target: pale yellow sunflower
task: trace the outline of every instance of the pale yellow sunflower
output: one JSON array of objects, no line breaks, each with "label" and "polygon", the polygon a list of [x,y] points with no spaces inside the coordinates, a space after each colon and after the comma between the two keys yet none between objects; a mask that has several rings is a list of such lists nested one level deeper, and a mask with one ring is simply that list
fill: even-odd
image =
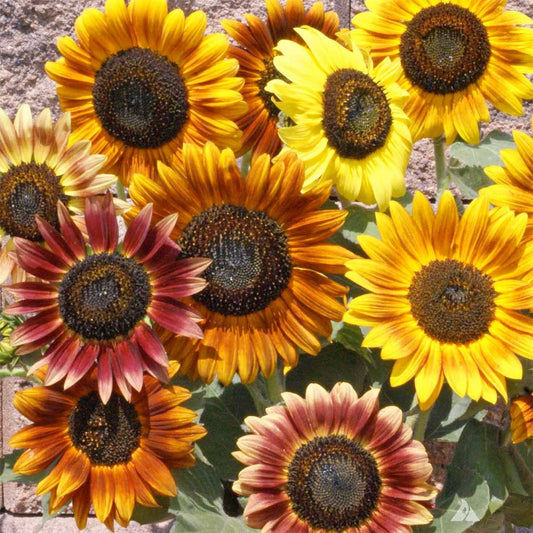
[{"label": "pale yellow sunflower", "polygon": [[277,79],[268,83],[265,89],[275,94],[276,104],[296,125],[279,128],[279,135],[286,144],[285,150],[294,150],[306,165],[305,190],[317,183],[331,180],[341,195],[351,201],[358,200],[368,204],[377,203],[381,211],[386,210],[391,197],[401,197],[405,192],[404,176],[412,147],[408,118],[401,108],[409,95],[396,82],[400,69],[386,60],[374,69],[370,60],[354,44],[350,50],[311,27],[303,27],[295,30],[302,38],[306,46],[287,40],[280,41],[276,48],[281,55],[274,57],[274,66],[289,82]]},{"label": "pale yellow sunflower", "polygon": [[412,217],[398,202],[391,202],[390,216],[377,212],[376,219],[382,239],[366,235],[359,236],[359,243],[370,259],[356,259],[347,263],[349,278],[371,292],[351,300],[344,321],[372,328],[362,343],[368,347],[382,347],[381,358],[395,361],[390,379],[392,386],[399,386],[414,378],[419,403],[424,410],[430,407],[438,396],[445,380],[459,396],[467,395],[476,400],[483,398],[494,404],[498,392],[507,400],[506,378],[520,379],[523,371],[519,355],[533,360],[533,319],[522,312],[533,306],[533,284],[524,279],[533,272],[533,247],[528,247],[523,239],[527,218],[525,214],[515,216],[511,210],[502,207],[489,210],[488,199],[481,197],[471,202],[460,219],[453,196],[448,191],[443,195],[436,214],[422,193],[416,192]]},{"label": "pale yellow sunflower", "polygon": [[413,142],[424,137],[438,137],[444,133],[448,144],[453,142],[458,134],[468,143],[475,144],[479,142],[479,122],[491,120],[486,100],[498,109],[512,115],[523,115],[522,99],[533,99],[533,86],[523,73],[533,73],[533,29],[520,26],[533,23],[531,18],[519,12],[504,10],[507,0],[366,0],[369,11],[355,15],[352,22],[356,29],[356,43],[369,51],[373,59],[378,63],[388,58],[402,66],[400,85],[411,93],[405,109],[412,121]]},{"label": "pale yellow sunflower", "polygon": [[58,83],[57,92],[62,109],[71,111],[74,129],[73,140],[88,139],[93,142],[93,150],[108,155],[108,165],[112,166],[126,186],[133,171],[150,172],[158,159],[169,163],[174,153],[181,149],[183,142],[204,144],[208,139],[220,146],[238,149],[242,133],[234,121],[248,109],[239,91],[243,84],[243,79],[235,77],[239,66],[235,59],[225,59],[229,44],[227,36],[220,34],[205,35],[207,20],[204,11],[195,11],[186,17],[180,8],[168,13],[167,0],[132,0],[127,7],[124,0],[107,0],[103,13],[93,8],[87,9],[76,20],[75,27],[78,43],[68,36],[58,39],[58,48],[63,57],[44,66],[47,74]]},{"label": "pale yellow sunflower", "polygon": [[[42,237],[35,219],[37,214],[58,230],[57,202],[61,201],[72,214],[81,214],[84,210],[86,197],[101,194],[116,181],[116,175],[99,173],[107,158],[103,155],[90,153],[92,144],[86,140],[72,141],[69,112],[64,114],[54,124],[49,109],[44,109],[34,121],[29,106],[24,104],[19,108],[13,123],[4,111],[0,109],[0,284],[5,282],[10,275],[15,282],[26,280],[27,275],[23,269],[18,267],[15,258],[13,237],[20,237],[33,241],[42,242]],[[121,213],[130,206],[115,199],[115,206]]]}]

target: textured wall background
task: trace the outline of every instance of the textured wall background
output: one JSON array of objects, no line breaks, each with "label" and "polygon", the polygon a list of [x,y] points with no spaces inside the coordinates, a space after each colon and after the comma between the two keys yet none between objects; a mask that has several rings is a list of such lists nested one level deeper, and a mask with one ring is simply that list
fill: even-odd
[{"label": "textured wall background", "polygon": [[[58,56],[55,44],[57,38],[64,35],[74,35],[74,20],[86,7],[103,8],[105,0],[0,0],[0,105],[12,119],[20,105],[25,102],[30,103],[34,115],[45,107],[50,107],[55,117],[59,113],[54,84],[44,73],[44,63],[48,60],[55,60]],[[5,483],[0,491],[0,532],[5,533],[23,533],[41,530],[42,524],[40,498],[35,496],[33,487],[14,483]],[[208,32],[222,31],[219,21],[224,18],[241,18],[244,13],[251,12],[261,17],[265,16],[264,0],[168,0],[169,9],[182,8],[186,13],[200,9],[206,11],[209,23]],[[431,141],[423,140],[416,143],[406,178],[411,190],[420,189],[429,197],[435,197],[434,168]],[[5,455],[11,451],[7,445],[8,438],[25,422],[12,405],[13,393],[26,384],[20,380],[10,378],[0,381],[1,408],[0,413],[0,433],[1,450]],[[491,109],[492,122],[482,127],[485,133],[493,129],[498,129],[508,132],[518,129],[530,132],[533,102],[528,102],[524,117],[510,117]],[[365,9],[363,0],[323,0],[325,8],[337,10],[343,26],[348,27],[351,16]],[[74,520],[69,512],[46,522],[42,531],[49,533],[62,533],[76,531]],[[164,532],[171,530],[172,520],[155,525],[140,526],[132,522],[127,531]],[[508,0],[508,9],[515,9],[533,16],[533,0]],[[108,531],[95,518],[88,522],[87,532],[96,533]],[[304,0],[306,7],[312,5],[312,0]],[[119,526],[116,531],[126,531]]]}]

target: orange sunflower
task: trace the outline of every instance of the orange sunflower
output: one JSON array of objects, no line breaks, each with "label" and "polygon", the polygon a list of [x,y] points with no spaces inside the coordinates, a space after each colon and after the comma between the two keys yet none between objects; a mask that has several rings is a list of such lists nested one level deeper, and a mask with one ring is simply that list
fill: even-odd
[{"label": "orange sunflower", "polygon": [[[18,111],[13,123],[0,108],[0,242],[0,269],[0,285],[11,275],[14,282],[26,280],[26,274],[15,262],[13,237],[21,237],[34,241],[43,241],[35,220],[35,215],[40,215],[57,229],[58,223],[56,204],[59,199],[72,213],[79,214],[83,213],[86,197],[101,194],[116,181],[116,176],[98,173],[107,158],[103,155],[90,155],[90,142],[83,140],[69,144],[70,128],[70,116],[67,112],[53,124],[50,109],[43,109],[34,122],[29,105],[23,104]],[[116,200],[115,204],[122,212],[127,204]]]},{"label": "orange sunflower", "polygon": [[347,277],[371,292],[352,299],[344,319],[348,323],[372,327],[362,343],[368,347],[382,347],[381,357],[386,360],[395,360],[390,379],[392,386],[399,386],[414,378],[419,404],[425,410],[437,399],[445,380],[459,396],[467,395],[476,401],[483,398],[492,403],[497,401],[497,391],[507,400],[506,378],[521,379],[523,370],[519,356],[533,360],[533,319],[522,312],[533,306],[533,284],[525,279],[533,274],[533,246],[528,247],[523,239],[527,218],[525,214],[515,215],[507,208],[489,209],[488,199],[481,197],[471,202],[460,219],[453,195],[448,191],[442,196],[436,215],[423,193],[417,192],[414,199],[412,216],[397,202],[391,202],[390,216],[377,212],[376,221],[383,240],[365,235],[359,236],[359,243],[369,258],[349,261]]},{"label": "orange sunflower", "polygon": [[159,330],[170,358],[179,360],[181,372],[210,383],[216,375],[223,384],[229,384],[237,371],[243,383],[254,381],[260,369],[265,376],[272,375],[279,356],[286,367],[294,367],[298,361],[298,346],[310,354],[316,354],[322,349],[317,334],[328,338],[332,332],[331,320],[341,320],[345,307],[339,300],[347,293],[346,288],[331,280],[324,273],[345,273],[344,263],[355,256],[349,250],[325,241],[342,226],[347,212],[319,209],[329,197],[330,183],[324,183],[300,194],[304,176],[304,165],[290,152],[273,164],[266,153],[256,159],[245,180],[239,171],[233,152],[228,149],[221,152],[209,142],[204,149],[186,144],[183,151],[183,164],[172,168],[159,163],[158,183],[137,174],[131,182],[130,194],[137,207],[153,201],[155,221],[174,211],[180,214],[173,234],[185,257],[205,257],[214,260],[204,274],[208,287],[186,301],[205,318],[203,340],[195,340]]},{"label": "orange sunflower", "polygon": [[[79,529],[85,528],[91,504],[98,519],[113,531],[114,520],[124,527],[128,525],[136,503],[149,507],[160,507],[154,496],[176,496],[177,487],[169,469],[190,468],[195,462],[192,443],[205,435],[205,429],[192,421],[197,417],[194,412],[180,405],[191,396],[187,390],[177,386],[164,387],[152,376],[145,376],[140,390],[133,393],[130,404],[114,390],[108,403],[103,404],[98,395],[96,377],[93,372],[66,392],[59,386],[39,386],[17,392],[14,399],[15,407],[32,422],[10,438],[9,445],[15,448],[27,448],[14,465],[14,472],[25,475],[38,474],[57,460],[50,472],[37,486],[36,493],[40,495],[50,492],[49,513],[55,513],[72,500],[75,519]],[[41,379],[45,372],[38,372]]]},{"label": "orange sunflower", "polygon": [[58,49],[63,57],[44,66],[47,74],[58,83],[57,92],[62,109],[71,111],[74,126],[73,139],[91,139],[94,151],[108,155],[108,165],[113,167],[126,186],[135,169],[148,173],[158,160],[169,162],[176,151],[180,150],[183,142],[204,144],[208,139],[223,147],[239,148],[241,133],[234,121],[248,109],[239,91],[244,81],[235,76],[239,66],[235,59],[225,59],[229,45],[227,36],[220,34],[205,35],[207,20],[204,11],[195,11],[186,17],[180,8],[168,13],[167,0],[132,0],[127,7],[124,0],[107,0],[103,13],[95,9],[87,9],[76,19],[75,28],[79,44],[69,37],[58,39]]},{"label": "orange sunflower", "polygon": [[85,219],[88,235],[87,243],[62,204],[58,203],[59,232],[38,216],[37,225],[48,247],[20,238],[15,239],[19,264],[28,272],[43,280],[10,285],[7,290],[20,299],[4,309],[5,314],[33,314],[11,334],[11,344],[18,347],[17,354],[26,354],[48,345],[42,358],[29,371],[48,365],[44,384],[51,385],[64,379],[64,389],[71,387],[96,365],[98,369],[98,384],[100,396],[105,404],[109,399],[115,383],[128,401],[133,390],[140,390],[144,370],[163,382],[168,380],[168,359],[164,348],[151,326],[151,320],[176,333],[202,338],[202,331],[197,323],[202,319],[195,311],[181,302],[181,298],[202,290],[206,283],[199,275],[211,261],[204,259],[181,259],[177,245],[169,238],[176,220],[175,214],[165,217],[150,229],[152,206],[148,204],[131,223],[121,243],[118,238],[118,225],[110,194],[101,202],[95,198],[87,200]]},{"label": "orange sunflower", "polygon": [[321,532],[366,533],[381,532],[410,533],[412,525],[430,523],[433,517],[426,507],[437,491],[426,482],[433,471],[425,449],[420,442],[412,440],[412,430],[402,423],[402,411],[394,405],[379,409],[378,389],[371,390],[359,398],[349,383],[338,383],[329,393],[317,384],[308,385],[305,399],[293,393],[283,393],[285,406],[268,407],[266,416],[245,418],[245,423],[253,433],[238,439],[237,446],[240,450],[232,454],[245,465],[233,487],[236,493],[249,497],[243,516],[249,527],[272,533],[308,533]]},{"label": "orange sunflower", "polygon": [[511,403],[510,409],[512,438],[512,442],[515,444],[519,443],[527,439],[533,438],[533,391],[528,394],[522,395],[514,399]]},{"label": "orange sunflower", "polygon": [[[507,206],[516,212],[525,212],[528,216],[528,221],[524,238],[529,241],[533,241],[533,138],[522,131],[514,131],[513,136],[517,149],[509,149],[501,150],[500,154],[504,164],[503,168],[495,165],[486,167],[483,171],[497,184],[481,189],[479,193],[486,196],[493,205],[500,206]],[[532,118],[532,130],[533,128],[533,116]]]},{"label": "orange sunflower", "polygon": [[280,77],[272,61],[276,54],[275,47],[282,38],[302,42],[293,28],[306,25],[316,28],[329,37],[334,37],[339,28],[338,15],[332,11],[324,12],[323,2],[316,2],[306,12],[303,0],[287,0],[285,9],[278,0],[266,0],[267,18],[264,22],[256,16],[249,14],[245,15],[247,24],[234,20],[224,20],[220,23],[230,36],[237,42],[238,46],[230,45],[229,56],[237,59],[240,65],[238,75],[244,78],[244,86],[241,91],[250,110],[236,122],[243,131],[243,152],[252,149],[252,159],[265,152],[273,156],[280,151],[282,144],[277,132],[279,110],[272,101],[272,95],[264,90],[270,80]]},{"label": "orange sunflower", "polygon": [[533,99],[533,85],[523,74],[533,72],[533,29],[520,26],[533,23],[530,17],[517,11],[505,11],[506,0],[368,0],[366,4],[370,11],[357,14],[351,21],[355,25],[358,45],[369,50],[376,63],[388,57],[395,62],[401,62],[403,72],[399,84],[411,94],[404,109],[412,121],[413,141],[426,137],[438,137],[444,133],[448,144],[453,142],[458,134],[468,143],[475,144],[479,142],[479,121],[490,121],[486,99],[496,108],[510,115],[523,115],[522,99]]}]

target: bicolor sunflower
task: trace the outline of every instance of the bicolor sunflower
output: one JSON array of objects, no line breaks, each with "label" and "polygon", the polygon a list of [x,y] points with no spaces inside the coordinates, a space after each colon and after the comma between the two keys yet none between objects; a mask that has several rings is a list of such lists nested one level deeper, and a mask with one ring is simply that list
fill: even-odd
[{"label": "bicolor sunflower", "polygon": [[[176,496],[177,488],[170,469],[182,469],[194,466],[193,443],[205,435],[205,429],[193,422],[197,414],[181,405],[191,396],[190,392],[178,386],[164,386],[151,376],[143,377],[139,391],[134,391],[129,404],[117,391],[113,391],[107,404],[102,402],[97,391],[97,379],[93,372],[65,392],[60,386],[40,386],[16,392],[13,405],[32,423],[19,430],[8,442],[13,448],[26,448],[13,467],[17,474],[36,475],[57,461],[35,490],[39,496],[50,492],[49,513],[56,513],[72,499],[74,516],[79,529],[85,528],[89,511],[92,505],[97,518],[113,531],[115,521],[127,528],[136,504],[148,507],[159,507],[157,496]],[[45,373],[41,370],[37,372],[40,377]]]},{"label": "bicolor sunflower", "polygon": [[[514,131],[513,136],[517,149],[505,149],[500,151],[504,166],[489,166],[484,168],[485,173],[497,184],[481,189],[479,193],[487,197],[492,204],[498,206],[507,206],[516,212],[525,212],[528,216],[528,221],[524,238],[529,241],[533,241],[533,138],[522,131]],[[533,128],[533,116],[532,118],[532,130]]]},{"label": "bicolor sunflower", "polygon": [[47,364],[45,384],[51,385],[64,379],[64,389],[71,387],[96,365],[98,370],[98,384],[100,396],[104,403],[108,402],[115,383],[126,399],[130,399],[133,390],[141,390],[144,370],[163,382],[168,380],[168,359],[164,348],[151,326],[150,320],[176,333],[202,338],[201,316],[181,302],[181,298],[202,290],[206,283],[199,275],[211,261],[204,259],[180,259],[179,249],[169,237],[176,221],[176,214],[161,219],[151,230],[152,206],[147,204],[131,223],[121,243],[118,238],[118,225],[110,194],[102,202],[95,198],[87,200],[85,216],[88,237],[86,241],[62,204],[58,204],[59,232],[43,219],[37,216],[37,225],[47,246],[19,238],[15,239],[18,261],[22,268],[43,281],[18,283],[6,287],[18,300],[4,309],[7,314],[36,314],[30,317],[11,334],[11,344],[18,347],[17,354],[25,354],[48,345],[41,359],[31,368],[29,373]]},{"label": "bicolor sunflower", "polygon": [[207,20],[204,11],[195,11],[186,17],[180,8],[168,13],[167,0],[132,0],[127,7],[124,0],[107,0],[104,13],[92,8],[86,10],[76,19],[75,27],[78,43],[68,36],[58,39],[58,49],[62,56],[58,61],[45,63],[45,71],[58,84],[57,91],[62,109],[71,111],[74,128],[73,139],[91,139],[94,151],[108,155],[108,165],[112,166],[125,186],[135,169],[148,173],[158,160],[169,162],[175,152],[180,150],[183,142],[204,144],[208,139],[223,147],[239,148],[241,133],[234,121],[248,109],[239,91],[244,81],[234,76],[239,68],[236,59],[225,59],[229,45],[227,36],[220,34],[205,35]]},{"label": "bicolor sunflower", "polygon": [[[26,273],[15,263],[13,237],[21,237],[35,242],[43,241],[34,218],[38,214],[57,229],[58,223],[56,203],[59,199],[73,214],[83,213],[85,197],[101,194],[116,180],[116,176],[98,173],[106,161],[105,155],[90,154],[91,143],[87,141],[70,142],[70,115],[65,113],[53,124],[50,109],[43,109],[34,122],[29,105],[23,104],[19,109],[13,123],[4,111],[0,108],[0,242],[0,284],[4,283],[11,275],[14,282],[26,280]],[[117,201],[115,205],[124,211],[125,205]]]},{"label": "bicolor sunflower", "polygon": [[275,533],[341,532],[345,533],[396,532],[411,532],[411,525],[431,523],[432,516],[427,507],[437,491],[426,482],[433,471],[425,449],[420,442],[412,440],[412,430],[402,423],[402,411],[394,405],[379,409],[378,389],[372,389],[360,397],[348,383],[337,383],[329,393],[316,383],[308,386],[305,399],[293,393],[283,393],[284,406],[268,407],[266,416],[245,418],[245,423],[253,433],[239,438],[237,442],[238,451],[233,453],[234,457],[245,465],[233,487],[236,493],[249,497],[243,516],[249,527]]},{"label": "bicolor sunflower", "polygon": [[130,188],[131,198],[138,207],[153,201],[155,221],[173,211],[180,214],[173,235],[186,257],[205,257],[214,260],[203,275],[208,283],[206,288],[186,301],[204,317],[204,339],[193,339],[158,330],[170,357],[181,364],[180,372],[209,383],[216,377],[226,386],[237,372],[244,383],[253,382],[260,369],[266,377],[272,375],[279,357],[289,369],[298,363],[298,347],[311,354],[317,354],[322,347],[317,334],[328,338],[332,332],[331,320],[341,320],[345,307],[340,300],[348,290],[323,274],[346,272],[344,262],[356,256],[347,250],[326,240],[343,225],[346,211],[319,209],[328,200],[330,184],[324,183],[300,194],[304,176],[303,164],[292,154],[286,154],[273,164],[266,153],[256,159],[244,180],[238,167],[233,152],[227,148],[221,152],[210,142],[203,148],[185,144],[182,164],[171,167],[160,164],[157,184],[141,175],[135,175]]},{"label": "bicolor sunflower", "polygon": [[423,193],[417,192],[414,199],[412,217],[398,202],[391,202],[390,216],[378,212],[376,219],[382,239],[365,235],[359,236],[359,243],[369,258],[349,261],[347,277],[371,292],[352,299],[343,320],[349,323],[373,327],[362,342],[365,347],[382,347],[381,357],[386,360],[395,360],[390,379],[392,386],[402,385],[413,378],[420,406],[425,410],[431,406],[439,394],[445,380],[459,396],[469,395],[474,401],[483,398],[492,403],[496,402],[498,392],[507,400],[506,378],[520,379],[523,371],[519,356],[533,359],[533,319],[520,311],[533,307],[533,285],[524,279],[533,269],[533,247],[528,248],[522,239],[526,226],[526,214],[515,215],[507,208],[490,209],[487,198],[478,198],[471,203],[460,219],[452,193],[447,192],[442,196],[436,215]]},{"label": "bicolor sunflower", "polygon": [[366,56],[352,43],[351,50],[310,27],[295,29],[307,46],[284,40],[280,41],[275,49],[282,54],[274,58],[274,66],[291,83],[278,79],[268,82],[266,89],[277,97],[276,104],[296,125],[279,128],[279,135],[286,144],[286,150],[294,150],[306,165],[305,191],[315,183],[331,180],[341,195],[351,201],[358,200],[368,204],[377,203],[381,211],[386,210],[391,197],[401,197],[405,192],[404,176],[412,147],[408,118],[401,108],[409,95],[395,83],[400,71],[387,60],[375,68]]},{"label": "bicolor sunflower", "polygon": [[444,134],[449,145],[459,136],[471,145],[479,142],[479,121],[491,121],[486,99],[496,108],[511,115],[523,115],[522,99],[533,99],[533,85],[523,74],[533,72],[533,29],[519,26],[532,23],[531,18],[517,11],[504,11],[506,0],[383,0],[379,2],[368,0],[366,4],[370,11],[355,15],[352,22],[356,29],[356,41],[360,47],[368,49],[373,59],[378,63],[388,58],[402,66],[400,85],[411,93],[405,109],[412,121],[413,142],[424,137],[437,137]]},{"label": "bicolor sunflower", "polygon": [[245,15],[246,24],[235,20],[223,20],[221,24],[228,34],[236,41],[237,45],[230,45],[229,56],[238,60],[240,66],[238,73],[244,80],[244,85],[241,91],[249,108],[248,112],[236,121],[243,132],[243,151],[252,150],[252,159],[263,153],[267,153],[274,157],[281,149],[283,144],[277,132],[279,109],[272,101],[272,94],[265,91],[266,83],[280,76],[273,64],[273,58],[277,53],[275,47],[281,39],[288,39],[298,42],[302,42],[294,28],[304,25],[312,26],[329,37],[334,37],[339,28],[339,17],[334,11],[324,11],[322,2],[316,2],[306,11],[303,0],[287,0],[285,8],[278,0],[266,0],[267,17],[265,21],[252,14]]},{"label": "bicolor sunflower", "polygon": [[512,443],[517,444],[527,439],[533,438],[533,391],[513,399],[510,406],[510,412],[511,422],[510,427],[512,434]]}]

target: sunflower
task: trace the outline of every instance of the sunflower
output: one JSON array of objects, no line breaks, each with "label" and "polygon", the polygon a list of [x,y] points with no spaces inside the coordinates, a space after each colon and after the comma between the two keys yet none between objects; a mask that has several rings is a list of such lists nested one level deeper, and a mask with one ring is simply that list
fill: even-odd
[{"label": "sunflower", "polygon": [[214,260],[203,275],[209,283],[205,290],[186,300],[205,318],[203,339],[193,339],[167,332],[160,333],[170,358],[180,362],[180,372],[209,383],[217,375],[222,384],[229,384],[237,371],[243,383],[254,381],[260,369],[266,377],[274,371],[279,356],[286,367],[294,367],[298,361],[298,346],[311,354],[317,354],[322,347],[316,333],[328,338],[332,331],[331,320],[340,320],[346,307],[337,300],[346,294],[346,288],[329,279],[322,273],[345,273],[344,263],[355,256],[349,250],[325,241],[342,226],[346,213],[339,210],[319,210],[329,196],[330,184],[324,183],[303,194],[299,193],[304,177],[303,164],[292,154],[288,154],[272,165],[267,154],[257,157],[244,181],[237,166],[233,152],[227,149],[221,152],[210,142],[203,148],[185,144],[182,164],[172,168],[159,163],[159,182],[155,183],[138,174],[133,178],[130,190],[131,198],[138,207],[153,201],[155,220],[175,211],[180,213],[174,234],[185,257],[206,257]]},{"label": "sunflower", "polygon": [[[25,475],[34,475],[56,462],[49,473],[37,486],[36,493],[40,495],[50,492],[49,513],[55,513],[72,500],[75,519],[79,529],[85,528],[91,504],[98,519],[112,531],[115,519],[122,527],[127,527],[136,503],[149,507],[160,507],[154,496],[174,496],[178,490],[169,469],[189,468],[195,463],[192,443],[205,435],[206,429],[192,422],[196,416],[194,412],[180,405],[191,396],[189,391],[177,386],[162,386],[156,379],[146,375],[141,381],[141,389],[132,393],[131,404],[114,390],[108,402],[104,404],[98,396],[96,374],[92,373],[65,392],[60,386],[39,386],[17,392],[14,399],[15,407],[32,422],[10,438],[9,445],[15,448],[27,448],[14,465],[14,472]],[[45,372],[37,371],[41,378]]]},{"label": "sunflower", "polygon": [[412,146],[408,118],[401,108],[408,95],[395,82],[400,71],[385,60],[376,69],[352,42],[352,51],[310,27],[295,29],[308,47],[286,40],[279,42],[276,48],[282,55],[274,57],[275,68],[292,83],[281,80],[274,80],[268,83],[265,90],[273,92],[279,100],[275,103],[296,125],[279,128],[279,134],[289,150],[295,150],[306,166],[305,190],[318,181],[332,180],[341,195],[351,201],[358,200],[368,204],[377,203],[381,211],[386,209],[392,196],[399,197],[405,193],[404,177]]},{"label": "sunflower", "polygon": [[197,323],[202,319],[196,312],[180,302],[179,298],[198,292],[205,287],[205,281],[198,276],[211,261],[204,259],[179,259],[179,249],[169,237],[176,220],[175,214],[165,218],[151,229],[152,205],[146,206],[132,222],[120,244],[118,240],[118,226],[110,194],[102,201],[87,199],[85,218],[88,234],[88,244],[62,204],[58,203],[59,232],[38,216],[37,225],[48,247],[19,238],[15,239],[19,264],[27,271],[45,281],[18,283],[6,288],[20,300],[3,309],[6,314],[38,313],[21,324],[11,335],[11,344],[18,347],[17,354],[25,354],[49,344],[42,357],[29,371],[48,365],[44,384],[51,385],[65,378],[64,389],[71,387],[96,364],[98,369],[98,385],[101,398],[105,404],[110,398],[114,382],[128,401],[134,388],[137,392],[142,386],[142,377],[144,369],[161,381],[168,381],[168,359],[164,348],[151,327],[148,318],[176,333],[202,338],[202,332]]},{"label": "sunflower", "polygon": [[352,299],[343,320],[349,323],[373,327],[362,343],[367,347],[382,347],[381,358],[395,361],[390,379],[393,386],[399,386],[414,378],[420,406],[425,409],[431,406],[439,394],[445,379],[458,396],[468,395],[475,400],[483,398],[494,404],[498,392],[507,399],[505,378],[521,379],[523,366],[516,355],[533,359],[533,319],[520,312],[533,306],[533,284],[525,282],[524,277],[533,270],[533,247],[527,248],[522,238],[526,225],[526,214],[516,216],[507,208],[490,209],[486,198],[478,198],[469,205],[460,220],[454,199],[449,191],[443,195],[435,215],[428,200],[418,191],[414,199],[412,217],[396,202],[391,202],[391,216],[377,213],[377,223],[383,240],[365,235],[359,237],[359,243],[369,258],[349,261],[347,277],[372,292]]},{"label": "sunflower", "polygon": [[[85,197],[101,194],[116,180],[116,175],[98,174],[106,159],[103,155],[89,155],[91,144],[87,141],[72,142],[68,149],[70,130],[70,115],[65,113],[53,124],[50,109],[44,109],[34,122],[29,105],[23,104],[18,111],[13,123],[0,108],[0,242],[0,276],[0,285],[11,275],[14,281],[21,281],[27,278],[25,272],[17,266],[13,257],[14,244],[13,237],[21,237],[34,241],[43,240],[35,222],[35,215],[40,215],[57,229],[58,225],[56,204],[59,199],[71,212],[79,214],[83,212]],[[117,201],[115,205],[124,211],[125,205]]]},{"label": "sunflower", "polygon": [[[493,205],[500,206],[507,206],[516,212],[525,212],[529,216],[524,238],[529,241],[533,241],[533,138],[521,131],[514,131],[513,136],[517,149],[507,149],[499,151],[505,167],[495,166],[486,167],[483,171],[497,184],[481,189],[479,193],[486,196]],[[533,116],[532,118],[532,130],[533,128]]]},{"label": "sunflower", "polygon": [[533,392],[515,398],[511,403],[510,409],[512,438],[512,443],[517,444],[527,439],[533,438]]},{"label": "sunflower", "polygon": [[229,45],[227,36],[220,34],[204,35],[207,22],[204,11],[196,11],[186,17],[180,8],[169,13],[166,0],[132,0],[126,8],[125,0],[107,0],[104,13],[94,9],[87,9],[76,19],[75,28],[79,44],[69,37],[59,38],[58,48],[63,57],[45,65],[46,72],[58,85],[57,90],[61,108],[71,111],[74,126],[73,139],[91,139],[94,150],[108,155],[108,165],[113,166],[126,186],[134,170],[149,172],[158,160],[169,162],[176,151],[180,150],[183,142],[204,144],[208,139],[223,147],[239,148],[241,133],[234,121],[248,109],[239,91],[244,81],[235,76],[239,66],[235,59],[225,59]]},{"label": "sunflower", "polygon": [[245,15],[247,24],[234,20],[223,20],[221,24],[228,34],[237,42],[238,46],[230,45],[229,56],[237,59],[240,65],[238,75],[244,79],[244,86],[241,91],[249,107],[249,112],[236,121],[243,132],[243,152],[252,149],[252,159],[263,153],[267,153],[274,157],[281,149],[282,143],[277,131],[279,109],[272,101],[272,95],[265,91],[266,83],[280,76],[273,64],[273,58],[277,53],[274,48],[281,39],[289,39],[298,42],[302,42],[294,28],[304,25],[312,26],[329,37],[334,37],[339,27],[339,16],[333,11],[324,12],[322,2],[315,2],[306,13],[303,0],[287,0],[285,9],[277,0],[266,0],[267,18],[265,22],[253,15]]},{"label": "sunflower", "polygon": [[426,483],[432,471],[425,448],[420,442],[411,440],[413,432],[402,421],[402,411],[394,405],[379,410],[378,389],[370,390],[360,398],[349,383],[338,383],[329,393],[316,383],[308,386],[305,399],[293,393],[283,393],[285,406],[269,407],[264,417],[249,417],[244,420],[252,433],[238,439],[237,446],[240,450],[232,454],[245,465],[233,487],[236,493],[249,497],[243,517],[250,527],[274,533],[306,533],[319,532],[368,533],[376,531],[412,532],[410,525],[430,523],[433,517],[426,507],[437,491]]},{"label": "sunflower", "polygon": [[516,26],[533,23],[529,16],[515,11],[504,11],[506,0],[383,0],[379,2],[370,0],[365,3],[370,10],[356,15],[351,21],[356,28],[356,40],[358,45],[369,50],[372,57],[378,63],[389,57],[395,63],[402,63],[402,73],[400,83],[411,95],[404,109],[413,121],[411,129],[414,141],[424,137],[438,137],[444,133],[448,144],[452,143],[458,134],[469,144],[479,143],[479,121],[490,121],[486,100],[498,109],[512,115],[523,115],[522,99],[533,99],[533,86],[523,73],[533,73],[533,29]]}]

